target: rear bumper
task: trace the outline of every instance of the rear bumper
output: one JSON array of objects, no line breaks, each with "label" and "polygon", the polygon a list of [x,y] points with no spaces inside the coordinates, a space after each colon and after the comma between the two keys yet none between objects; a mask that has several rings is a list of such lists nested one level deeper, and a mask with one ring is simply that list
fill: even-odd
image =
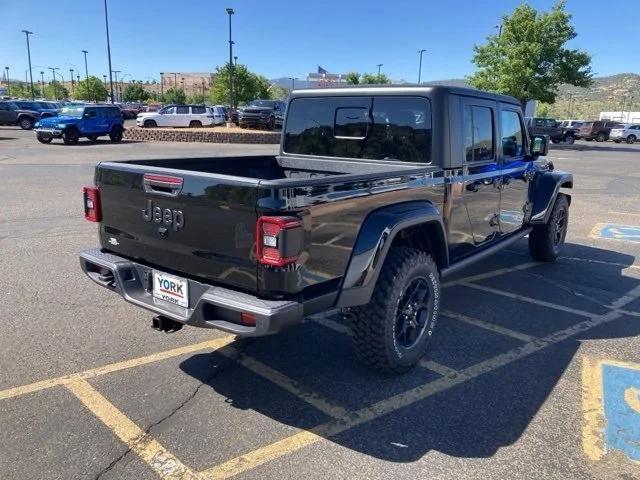
[{"label": "rear bumper", "polygon": [[[299,323],[303,320],[303,304],[295,301],[264,300],[252,295],[221,287],[205,284],[189,279],[189,308],[183,308],[153,297],[152,292],[152,268],[95,248],[84,251],[80,255],[81,268],[94,282],[120,295],[128,302],[187,325],[208,328],[214,328],[242,336],[261,336],[274,333],[286,327]],[[240,325],[240,316],[243,312],[255,315],[255,326]]]}]

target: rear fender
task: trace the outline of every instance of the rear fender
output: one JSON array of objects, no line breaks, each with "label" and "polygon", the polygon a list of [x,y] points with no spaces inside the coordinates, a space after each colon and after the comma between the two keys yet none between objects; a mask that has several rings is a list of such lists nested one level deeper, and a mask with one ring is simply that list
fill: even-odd
[{"label": "rear fender", "polygon": [[417,201],[398,204],[382,208],[371,213],[365,220],[358,234],[346,272],[343,278],[343,282],[336,306],[343,307],[362,305],[369,302],[389,249],[397,235],[404,229],[430,223],[434,230],[439,236],[437,243],[444,250],[440,252],[431,252],[442,258],[441,267],[446,267],[448,263],[448,252],[442,220],[442,216],[436,206],[429,202]]},{"label": "rear fender", "polygon": [[547,223],[558,194],[561,188],[573,188],[573,176],[569,172],[555,171],[544,171],[537,174],[531,185],[530,197],[533,204],[530,224],[542,224]]}]

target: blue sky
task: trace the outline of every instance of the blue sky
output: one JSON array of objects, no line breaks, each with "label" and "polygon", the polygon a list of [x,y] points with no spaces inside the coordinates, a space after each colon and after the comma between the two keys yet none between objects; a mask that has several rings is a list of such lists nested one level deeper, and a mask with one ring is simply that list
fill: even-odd
[{"label": "blue sky", "polygon": [[[122,71],[139,80],[158,78],[160,71],[207,72],[228,60],[228,19],[224,7],[231,6],[236,10],[233,19],[234,54],[252,70],[271,78],[290,76],[304,78],[320,65],[332,73],[376,71],[378,62],[391,79],[417,80],[418,50],[424,47],[423,81],[464,77],[474,71],[471,62],[473,43],[481,43],[500,21],[501,15],[518,5],[521,0],[458,0],[454,2],[426,0],[340,0],[301,1],[285,0],[173,0],[109,0],[109,8],[113,69]],[[3,22],[0,61],[11,68],[12,78],[23,79],[27,66],[26,43],[22,29],[32,30],[31,46],[35,82],[41,70],[45,70],[45,79],[49,78],[48,66],[58,66],[68,79],[69,68],[85,70],[82,49],[88,50],[89,72],[101,76],[108,71],[102,0],[21,1],[5,2],[1,9]],[[640,55],[634,50],[621,48],[622,39],[637,39],[639,3],[635,0],[621,0],[605,3],[593,0],[568,0],[567,9],[573,14],[578,36],[570,45],[588,50],[593,56],[593,70],[599,75],[640,71]],[[535,8],[548,9],[554,2],[550,0],[529,1]],[[635,20],[628,14],[636,11]]]}]

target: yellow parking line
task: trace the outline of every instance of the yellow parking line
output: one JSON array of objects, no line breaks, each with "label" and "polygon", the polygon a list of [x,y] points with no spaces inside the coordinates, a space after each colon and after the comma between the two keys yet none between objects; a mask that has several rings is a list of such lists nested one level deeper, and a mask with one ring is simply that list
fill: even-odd
[{"label": "yellow parking line", "polygon": [[229,344],[234,340],[235,336],[225,336],[227,337],[218,338],[195,344],[189,345],[128,360],[113,363],[81,372],[11,388],[0,391],[0,400],[6,399],[50,388],[61,385],[65,385],[78,378],[87,379],[110,373],[156,362],[178,356],[210,348],[216,350],[221,348]]},{"label": "yellow parking line", "polygon": [[161,479],[183,480],[200,478],[158,442],[148,435],[104,397],[85,380],[79,378],[67,383],[66,387],[100,420],[123,442],[154,470]]},{"label": "yellow parking line", "polygon": [[481,328],[500,334],[514,338],[521,341],[528,342],[533,341],[536,337],[504,327],[465,315],[446,310],[441,312],[444,316]]},{"label": "yellow parking line", "polygon": [[582,436],[582,441],[583,449],[588,458],[593,461],[598,461],[604,456],[604,443],[601,433],[604,426],[604,413],[602,409],[602,374],[600,362],[593,362],[588,358],[584,356],[582,367],[582,406],[584,421]]},{"label": "yellow parking line", "polygon": [[[237,360],[240,364],[254,373],[264,378],[292,394],[321,411],[331,418],[340,418],[348,414],[347,410],[339,405],[335,405],[316,393],[304,388],[284,374],[259,361],[252,357],[244,355]],[[226,355],[233,356],[234,352],[232,349],[228,348],[220,352]]]},{"label": "yellow parking line", "polygon": [[201,472],[204,478],[228,478],[250,470],[277,458],[287,455],[326,438],[336,435],[359,425],[391,413],[425,399],[432,395],[446,390],[457,385],[495,370],[578,334],[621,317],[623,313],[616,311],[611,311],[583,321],[568,328],[528,343],[492,358],[478,363],[459,371],[457,376],[442,377],[436,380],[417,387],[380,401],[372,405],[351,413],[346,417],[328,422],[308,431],[301,432],[272,444],[229,460],[220,465]]}]

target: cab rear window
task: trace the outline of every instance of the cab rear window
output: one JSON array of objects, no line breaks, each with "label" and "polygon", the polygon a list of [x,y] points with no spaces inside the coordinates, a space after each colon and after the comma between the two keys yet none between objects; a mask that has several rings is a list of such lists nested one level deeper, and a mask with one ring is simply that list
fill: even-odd
[{"label": "cab rear window", "polygon": [[430,163],[432,138],[431,121],[431,107],[428,98],[413,96],[354,96],[352,97],[329,97],[299,98],[293,99],[289,105],[284,136],[284,152],[294,154],[346,158],[357,158],[377,160],[396,160],[415,163]]}]

